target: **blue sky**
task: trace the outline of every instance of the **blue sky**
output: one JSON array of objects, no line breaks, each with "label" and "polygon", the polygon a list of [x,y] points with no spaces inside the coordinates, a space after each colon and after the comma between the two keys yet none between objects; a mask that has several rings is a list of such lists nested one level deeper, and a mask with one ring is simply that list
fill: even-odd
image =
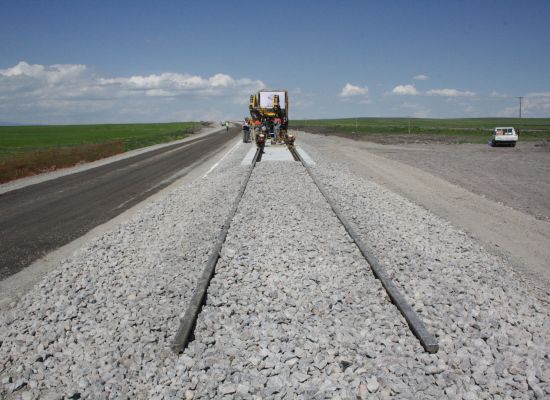
[{"label": "blue sky", "polygon": [[516,116],[518,111],[517,96],[524,96],[524,116],[550,117],[550,1],[289,1],[269,2],[249,1],[34,1],[3,1],[0,5],[0,121],[44,123],[145,122],[209,119],[241,118],[246,115],[248,96],[260,87],[289,89],[291,118],[317,118],[371,116],[465,117],[492,116]]}]

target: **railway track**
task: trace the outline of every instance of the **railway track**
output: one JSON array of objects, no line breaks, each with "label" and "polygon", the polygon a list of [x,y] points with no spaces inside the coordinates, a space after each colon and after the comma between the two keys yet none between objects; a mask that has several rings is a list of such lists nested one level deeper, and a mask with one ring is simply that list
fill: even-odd
[{"label": "railway track", "polygon": [[[295,161],[300,162],[347,232],[370,266],[372,272],[381,283],[391,300],[406,320],[411,331],[418,339],[423,348],[429,353],[436,353],[439,347],[436,339],[426,328],[423,322],[395,285],[383,267],[341,212],[336,204],[324,188],[319,180],[302,158],[294,146],[287,146]],[[224,243],[232,221],[236,213],[255,166],[261,159],[263,148],[258,148],[256,152],[228,216],[223,225],[193,295],[180,324],[171,346],[174,352],[179,353],[183,351],[194,337],[194,331],[198,316],[206,299],[208,288],[211,280],[214,275],[216,266]]]}]

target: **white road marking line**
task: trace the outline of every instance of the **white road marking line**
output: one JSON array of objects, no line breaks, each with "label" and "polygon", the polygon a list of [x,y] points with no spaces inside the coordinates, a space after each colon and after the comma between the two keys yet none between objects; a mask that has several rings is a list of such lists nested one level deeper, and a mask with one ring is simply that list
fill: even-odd
[{"label": "white road marking line", "polygon": [[208,176],[227,156],[242,143],[241,139],[239,139],[239,140],[223,157],[217,162],[204,174],[202,178],[204,178]]}]

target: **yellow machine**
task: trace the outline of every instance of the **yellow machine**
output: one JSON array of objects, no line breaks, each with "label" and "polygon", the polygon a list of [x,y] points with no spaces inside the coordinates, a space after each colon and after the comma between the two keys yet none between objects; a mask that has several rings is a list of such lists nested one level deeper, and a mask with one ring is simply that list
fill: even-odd
[{"label": "yellow machine", "polygon": [[250,96],[250,101],[249,108],[251,117],[256,128],[256,142],[258,146],[264,146],[266,139],[271,138],[271,143],[278,143],[293,144],[295,137],[287,133],[288,127],[288,90],[270,90],[264,89]]}]

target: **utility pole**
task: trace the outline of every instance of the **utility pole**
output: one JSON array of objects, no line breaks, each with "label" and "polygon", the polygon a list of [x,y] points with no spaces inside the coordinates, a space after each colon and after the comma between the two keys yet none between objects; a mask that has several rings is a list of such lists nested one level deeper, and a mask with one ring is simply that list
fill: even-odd
[{"label": "utility pole", "polygon": [[519,99],[519,118],[522,118],[522,102],[523,96],[517,96],[519,97],[515,97]]}]

